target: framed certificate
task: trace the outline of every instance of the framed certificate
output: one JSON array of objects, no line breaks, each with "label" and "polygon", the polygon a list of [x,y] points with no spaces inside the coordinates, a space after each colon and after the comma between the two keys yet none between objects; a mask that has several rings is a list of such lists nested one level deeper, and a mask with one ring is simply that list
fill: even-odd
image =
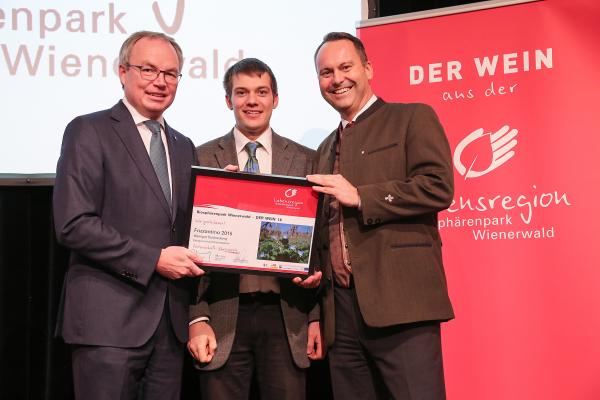
[{"label": "framed certificate", "polygon": [[232,172],[212,168],[192,167],[191,197],[192,211],[188,247],[196,252],[203,260],[202,268],[235,273],[269,274],[279,276],[306,276],[311,274],[316,261],[315,228],[322,206],[323,196],[312,190],[312,185],[305,178]]}]

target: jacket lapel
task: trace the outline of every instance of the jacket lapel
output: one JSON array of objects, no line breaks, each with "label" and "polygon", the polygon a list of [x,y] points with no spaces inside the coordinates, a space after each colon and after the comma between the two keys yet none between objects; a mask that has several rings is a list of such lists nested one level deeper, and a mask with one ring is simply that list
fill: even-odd
[{"label": "jacket lapel", "polygon": [[215,157],[217,161],[219,168],[225,168],[228,164],[234,165],[238,165],[238,161],[236,152],[235,141],[233,133],[233,129],[231,131],[220,139],[218,143],[219,148],[215,152]]},{"label": "jacket lapel", "polygon": [[287,139],[277,134],[273,130],[272,135],[272,167],[271,165],[272,174],[283,175],[288,175],[292,164],[293,158],[288,148],[289,143]]},{"label": "jacket lapel", "polygon": [[366,110],[356,119],[356,123],[360,123],[362,121],[366,119],[370,116],[385,104],[384,100],[380,98],[376,98],[378,99]]},{"label": "jacket lapel", "polygon": [[[133,160],[143,178],[148,184],[167,215],[171,218],[171,212],[153,167],[146,149],[131,115],[123,103],[120,100],[111,110],[111,117],[113,120],[113,128],[123,143]],[[125,170],[128,167],[124,166]]]},{"label": "jacket lapel", "polygon": [[[327,142],[323,151],[323,154],[327,155],[324,166],[325,170],[317,171],[320,173],[324,173],[329,174],[333,173],[333,168],[336,155],[336,146],[339,139],[338,134],[341,124],[340,124],[337,129],[330,134],[326,140]],[[384,105],[386,103],[379,97],[375,102],[356,119],[356,124],[360,124],[360,122],[366,119]],[[329,217],[329,210],[330,196],[325,196],[324,200],[323,209],[326,216]],[[351,134],[352,130],[348,130],[348,134]]]},{"label": "jacket lapel", "polygon": [[327,143],[323,153],[327,156],[325,163],[325,171],[318,173],[332,174],[336,155],[336,146],[338,138],[338,129],[332,132],[327,140]]},{"label": "jacket lapel", "polygon": [[171,182],[172,187],[171,194],[172,198],[171,202],[172,206],[172,221],[176,221],[176,217],[178,200],[177,194],[179,193],[180,185],[189,185],[189,182],[181,182],[175,179],[175,177],[182,176],[186,176],[184,171],[181,170],[186,166],[179,162],[181,158],[176,156],[178,155],[177,149],[180,144],[177,135],[168,125],[165,120],[165,131],[167,140],[171,172]]},{"label": "jacket lapel", "polygon": [[[323,153],[326,156],[325,161],[324,170],[318,170],[317,173],[322,174],[332,174],[336,155],[335,152],[336,144],[338,139],[337,136],[337,129],[332,132],[326,140],[327,140]],[[329,211],[330,195],[324,196],[324,201],[322,211],[328,220],[329,215]]]}]

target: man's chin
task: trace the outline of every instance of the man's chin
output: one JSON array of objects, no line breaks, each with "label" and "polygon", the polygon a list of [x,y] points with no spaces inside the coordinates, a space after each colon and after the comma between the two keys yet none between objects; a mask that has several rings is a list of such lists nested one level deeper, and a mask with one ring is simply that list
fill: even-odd
[{"label": "man's chin", "polygon": [[146,106],[148,110],[154,113],[162,114],[165,110],[169,107],[170,103],[163,100],[160,101],[154,100],[152,101],[147,102]]},{"label": "man's chin", "polygon": [[338,102],[330,101],[329,100],[329,104],[339,113],[342,114],[351,107],[350,106],[350,105]]},{"label": "man's chin", "polygon": [[266,128],[264,127],[269,125],[262,122],[260,123],[252,121],[255,123],[250,123],[242,125],[246,128],[247,131],[252,132],[261,132],[265,130]]},{"label": "man's chin", "polygon": [[325,99],[331,106],[337,110],[339,108],[343,108],[347,105],[344,103],[348,103],[347,99],[342,99],[331,97],[327,96],[329,97],[325,97]]}]

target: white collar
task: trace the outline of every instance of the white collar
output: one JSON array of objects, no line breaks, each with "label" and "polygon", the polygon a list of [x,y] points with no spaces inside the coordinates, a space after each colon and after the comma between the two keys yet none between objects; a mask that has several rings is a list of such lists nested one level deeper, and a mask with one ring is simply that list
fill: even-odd
[{"label": "white collar", "polygon": [[[138,112],[133,105],[129,102],[125,96],[124,96],[122,100],[124,104],[129,111],[132,116],[133,119],[136,126],[141,124],[145,121],[149,120],[149,118],[145,117]],[[163,118],[162,114],[157,121],[159,122],[163,130],[165,130],[164,118]]]},{"label": "white collar", "polygon": [[352,121],[348,121],[343,119],[341,121],[343,129],[344,127],[351,122],[355,122],[358,117],[364,112],[374,103],[377,101],[377,96],[373,94],[369,100],[367,102],[359,111],[354,117]]},{"label": "white collar", "polygon": [[[256,142],[260,144],[268,154],[272,154],[272,130],[269,126],[264,132],[260,134]],[[236,127],[234,127],[233,132],[234,137],[235,141],[236,150],[236,154],[238,154],[242,151],[245,151],[244,148],[247,143],[251,141]]]}]

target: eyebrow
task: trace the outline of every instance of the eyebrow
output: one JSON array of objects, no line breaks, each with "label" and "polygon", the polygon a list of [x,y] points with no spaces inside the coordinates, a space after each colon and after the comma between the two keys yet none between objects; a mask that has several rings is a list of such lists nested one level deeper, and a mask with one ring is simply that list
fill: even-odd
[{"label": "eyebrow", "polygon": [[[248,91],[252,90],[244,86],[233,87],[233,91],[240,90],[244,90]],[[271,90],[271,87],[267,85],[263,86],[260,86],[254,89],[255,90],[259,90],[266,89]]]},{"label": "eyebrow", "polygon": [[154,68],[158,68],[155,65],[150,62],[144,61],[143,61],[138,64],[139,65],[146,66]]},{"label": "eyebrow", "polygon": [[[150,62],[141,62],[139,65],[145,66],[153,68],[157,70],[160,70],[157,66]],[[178,68],[169,68],[171,69],[162,70],[163,71],[176,73],[180,72]]]}]

